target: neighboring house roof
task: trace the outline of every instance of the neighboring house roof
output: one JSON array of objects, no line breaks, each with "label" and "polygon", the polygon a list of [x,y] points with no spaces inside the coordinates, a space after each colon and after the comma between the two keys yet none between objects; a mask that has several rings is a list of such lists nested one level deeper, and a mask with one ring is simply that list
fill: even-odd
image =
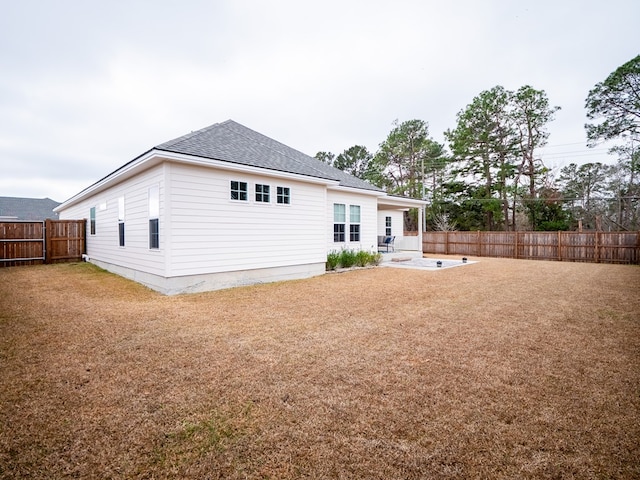
[{"label": "neighboring house roof", "polygon": [[58,214],[53,211],[60,203],[48,198],[39,199],[33,198],[7,197],[0,197],[0,217],[10,219],[36,221],[42,221],[46,219],[58,219]]},{"label": "neighboring house roof", "polygon": [[161,144],[154,148],[157,150],[190,155],[255,167],[338,181],[341,186],[378,191],[383,191],[371,184],[263,135],[231,120],[227,120],[188,134]]}]

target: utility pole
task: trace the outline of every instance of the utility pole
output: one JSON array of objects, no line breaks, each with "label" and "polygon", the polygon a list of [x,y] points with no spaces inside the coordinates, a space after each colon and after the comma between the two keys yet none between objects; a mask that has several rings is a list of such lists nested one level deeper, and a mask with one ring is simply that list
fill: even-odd
[{"label": "utility pole", "polygon": [[[425,187],[425,179],[424,160],[424,156],[422,156],[421,161],[422,184],[422,196],[421,198],[423,201],[426,200]],[[426,218],[427,208],[425,203],[422,207],[423,209],[423,223],[422,228],[424,233],[427,229],[427,220]]]}]

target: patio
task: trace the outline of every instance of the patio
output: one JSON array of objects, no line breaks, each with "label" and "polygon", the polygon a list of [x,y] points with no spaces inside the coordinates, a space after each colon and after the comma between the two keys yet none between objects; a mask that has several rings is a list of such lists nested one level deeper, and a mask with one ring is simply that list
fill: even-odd
[{"label": "patio", "polygon": [[399,252],[382,253],[382,260],[379,266],[398,268],[407,268],[425,270],[438,270],[477,263],[477,261],[472,261],[462,258],[425,258],[420,252],[410,251],[397,251]]}]

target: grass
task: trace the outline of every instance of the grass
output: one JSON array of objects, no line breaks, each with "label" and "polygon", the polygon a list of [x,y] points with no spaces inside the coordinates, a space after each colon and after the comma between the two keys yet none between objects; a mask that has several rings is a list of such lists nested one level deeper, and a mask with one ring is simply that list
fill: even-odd
[{"label": "grass", "polygon": [[286,479],[291,478],[640,478],[640,267],[481,258],[478,264],[435,272],[382,268],[355,270],[311,279],[168,298],[85,263],[0,269],[0,478],[154,478]]}]

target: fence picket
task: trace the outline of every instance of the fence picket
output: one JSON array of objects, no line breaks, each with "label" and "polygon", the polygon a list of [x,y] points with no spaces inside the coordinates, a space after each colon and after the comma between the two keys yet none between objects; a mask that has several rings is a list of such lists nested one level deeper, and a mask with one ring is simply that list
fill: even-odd
[{"label": "fence picket", "polygon": [[454,255],[475,255],[479,256],[546,260],[609,263],[640,264],[640,232],[488,232],[484,231],[470,232],[453,231],[449,232],[423,232],[423,252],[432,254],[443,253]]},{"label": "fence picket", "polygon": [[25,221],[0,222],[0,267],[31,265],[46,263],[54,263],[80,261],[85,250],[85,220],[47,220],[43,222]]}]

